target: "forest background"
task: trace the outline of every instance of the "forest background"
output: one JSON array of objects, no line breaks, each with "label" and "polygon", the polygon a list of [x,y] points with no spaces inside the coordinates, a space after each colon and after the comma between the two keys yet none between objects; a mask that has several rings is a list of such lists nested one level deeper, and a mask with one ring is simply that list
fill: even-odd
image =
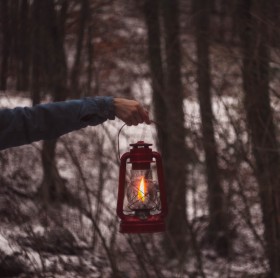
[{"label": "forest background", "polygon": [[[119,139],[117,134],[122,124],[119,120],[69,134],[57,140],[40,142],[0,152],[0,213],[1,217],[0,236],[0,277],[216,277],[280,277],[280,224],[279,117],[278,113],[279,101],[280,54],[279,50],[280,4],[275,0],[190,1],[168,0],[94,0],[11,0],[0,2],[0,107],[12,107],[91,96],[106,95],[134,98],[145,104],[157,125],[126,128]],[[169,212],[167,220],[167,232],[153,235],[124,235],[117,232],[119,223],[115,210],[116,206],[119,163],[116,140],[121,139],[121,151],[126,151],[130,142],[140,137],[148,138],[163,156]]]}]

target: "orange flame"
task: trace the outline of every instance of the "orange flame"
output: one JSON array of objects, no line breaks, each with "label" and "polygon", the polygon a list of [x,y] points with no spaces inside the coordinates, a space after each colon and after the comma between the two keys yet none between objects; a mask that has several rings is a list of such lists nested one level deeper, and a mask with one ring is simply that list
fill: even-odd
[{"label": "orange flame", "polygon": [[138,193],[138,199],[142,201],[143,203],[145,200],[146,186],[144,181],[144,177],[142,177],[140,183]]}]

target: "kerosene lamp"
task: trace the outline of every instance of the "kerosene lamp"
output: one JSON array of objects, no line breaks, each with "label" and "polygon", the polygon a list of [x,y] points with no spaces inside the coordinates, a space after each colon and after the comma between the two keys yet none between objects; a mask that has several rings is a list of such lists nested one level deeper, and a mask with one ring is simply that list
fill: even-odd
[{"label": "kerosene lamp", "polygon": [[[117,214],[121,220],[120,227],[120,233],[148,233],[161,232],[165,231],[165,224],[164,220],[167,214],[167,205],[163,173],[162,160],[161,155],[150,148],[152,144],[145,143],[144,141],[139,141],[136,143],[130,144],[131,148],[129,152],[124,153],[121,158],[120,172],[119,177],[119,185],[117,207]],[[152,165],[156,167],[156,174],[157,178],[153,178],[153,169]],[[130,174],[127,180],[127,166],[130,165]]]}]

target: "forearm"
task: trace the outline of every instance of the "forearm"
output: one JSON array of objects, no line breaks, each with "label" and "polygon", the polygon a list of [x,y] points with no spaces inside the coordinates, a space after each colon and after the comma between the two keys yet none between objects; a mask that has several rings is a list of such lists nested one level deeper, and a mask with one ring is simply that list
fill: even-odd
[{"label": "forearm", "polygon": [[62,135],[85,127],[89,125],[97,125],[109,119],[114,119],[114,111],[113,98],[109,97],[97,97],[78,100],[73,100],[62,102],[43,104],[30,108],[24,107],[26,108],[4,109],[0,110],[0,150],[11,147],[27,144],[35,141],[42,140],[54,139]]}]

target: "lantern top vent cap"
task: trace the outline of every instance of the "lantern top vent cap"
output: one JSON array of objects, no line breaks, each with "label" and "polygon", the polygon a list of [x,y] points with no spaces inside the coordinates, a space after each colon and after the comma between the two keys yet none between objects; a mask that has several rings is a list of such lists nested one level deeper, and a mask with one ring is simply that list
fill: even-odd
[{"label": "lantern top vent cap", "polygon": [[144,141],[138,141],[137,143],[131,144],[129,145],[135,148],[142,147],[148,147],[153,145],[149,143],[145,143]]}]

